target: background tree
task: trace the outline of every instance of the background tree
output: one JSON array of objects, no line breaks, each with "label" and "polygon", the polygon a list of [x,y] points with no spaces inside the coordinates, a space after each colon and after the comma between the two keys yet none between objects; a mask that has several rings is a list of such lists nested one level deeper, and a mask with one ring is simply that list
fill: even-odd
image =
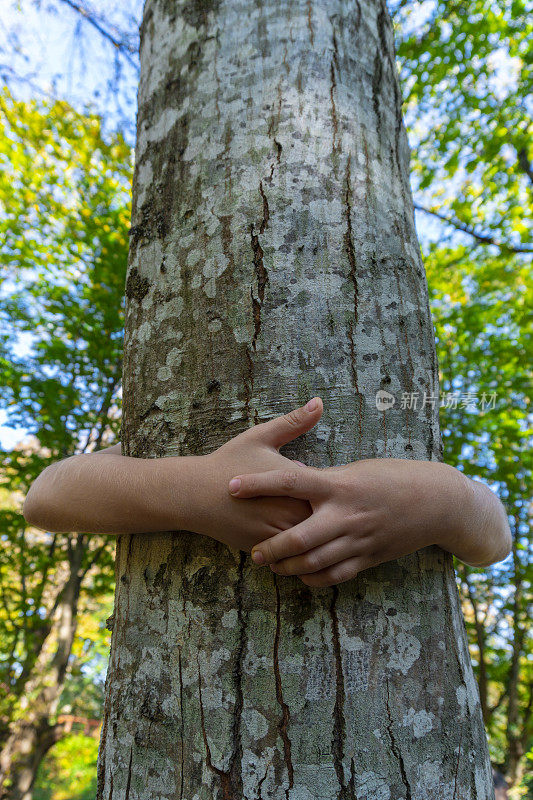
[{"label": "background tree", "polygon": [[425,260],[433,295],[432,309],[438,336],[442,391],[446,405],[441,409],[446,457],[468,474],[492,485],[507,506],[513,538],[512,556],[489,570],[477,570],[457,561],[458,572],[485,722],[492,744],[493,759],[513,785],[522,775],[526,765],[523,756],[531,746],[532,669],[531,664],[531,568],[532,544],[530,534],[532,467],[530,417],[530,385],[524,365],[531,361],[531,266],[511,257],[480,252],[472,260],[462,247],[447,251],[437,247]]},{"label": "background tree", "polygon": [[533,182],[530,97],[532,88],[531,58],[533,26],[531,22],[531,3],[518,0],[499,2],[476,0],[468,4],[447,2],[417,3],[400,3],[396,16],[400,40],[398,49],[407,116],[411,124],[414,144],[414,182],[418,196],[415,206],[445,224],[439,228],[440,241],[445,230],[466,234],[462,238],[479,245],[493,245],[492,254],[532,254],[530,203]]},{"label": "background tree", "polygon": [[[503,564],[481,571],[457,562],[462,597],[492,756],[513,786],[525,770],[525,757],[532,747],[531,598],[531,385],[526,366],[533,355],[531,335],[531,200],[533,151],[531,133],[532,46],[531,3],[478,0],[465,6],[462,2],[394,3],[405,110],[413,149],[413,179],[417,208],[436,224],[425,249],[443,392],[457,398],[440,411],[446,460],[492,485],[506,505],[514,538],[513,554]],[[480,412],[479,401],[484,395],[495,398],[484,414]]]},{"label": "background tree", "polygon": [[[0,229],[3,242],[0,361],[5,389],[1,401],[12,425],[24,427],[31,436],[20,447],[2,453],[3,485],[10,495],[0,518],[3,546],[0,562],[2,670],[0,706],[2,726],[1,778],[5,798],[28,798],[40,761],[49,748],[64,734],[68,721],[59,721],[67,706],[76,712],[71,693],[85,684],[85,701],[89,707],[92,688],[83,677],[83,665],[89,660],[97,661],[97,651],[77,634],[78,619],[105,611],[113,578],[113,542],[102,536],[49,534],[29,529],[20,512],[20,502],[33,479],[49,462],[103,445],[115,437],[119,421],[123,311],[122,304],[131,159],[130,150],[119,135],[107,140],[102,137],[98,117],[82,117],[65,103],[43,104],[17,102],[6,92],[0,98]],[[95,643],[106,623],[102,616],[93,632]],[[70,699],[63,691],[70,678]]]}]

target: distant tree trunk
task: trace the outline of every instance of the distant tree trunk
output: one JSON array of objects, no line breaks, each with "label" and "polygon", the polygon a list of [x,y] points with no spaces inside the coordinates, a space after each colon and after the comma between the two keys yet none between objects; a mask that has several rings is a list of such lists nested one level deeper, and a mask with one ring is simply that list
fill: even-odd
[{"label": "distant tree trunk", "polygon": [[530,733],[529,716],[525,710],[520,715],[519,700],[519,679],[520,661],[523,656],[526,633],[527,613],[523,623],[523,583],[521,575],[521,566],[517,551],[519,538],[517,529],[513,541],[513,548],[512,552],[514,567],[514,596],[512,606],[513,625],[512,652],[509,671],[506,682],[507,700],[507,713],[506,736],[507,742],[506,765],[506,776],[511,787],[522,778],[523,768],[522,759],[525,754]]},{"label": "distant tree trunk", "polygon": [[69,547],[69,576],[59,597],[54,621],[50,626],[50,633],[56,636],[52,656],[45,647],[33,668],[25,687],[27,701],[24,716],[11,722],[8,735],[0,754],[0,795],[3,800],[32,800],[34,783],[40,763],[50,748],[64,736],[65,725],[53,722],[63,688],[77,623],[77,610],[81,583],[83,576],[81,569],[86,546],[86,538],[82,535],[77,535],[75,547]]},{"label": "distant tree trunk", "polygon": [[[290,2],[227,0],[147,0],[142,27],[141,74],[125,339],[123,440],[125,453],[140,458],[207,453],[249,426],[272,417],[319,393],[326,409],[317,429],[283,449],[286,455],[320,467],[371,457],[442,458],[438,421],[438,374],[425,277],[415,231],[408,170],[409,162],[388,12],[378,0],[294,0]],[[117,588],[98,777],[98,800],[189,799],[369,800],[484,799],[494,797],[488,750],[450,555],[435,546],[368,571],[339,586],[318,590],[253,565],[248,555],[188,532],[120,537],[117,549]],[[394,408],[376,408],[378,390],[396,395]],[[416,410],[400,400],[403,392],[419,394]]]}]

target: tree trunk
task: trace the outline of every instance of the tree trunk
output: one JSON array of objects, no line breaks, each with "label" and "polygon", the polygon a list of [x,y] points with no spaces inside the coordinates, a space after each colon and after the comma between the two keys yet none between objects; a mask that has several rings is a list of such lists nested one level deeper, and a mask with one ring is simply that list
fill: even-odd
[{"label": "tree trunk", "polygon": [[466,565],[461,565],[462,578],[472,609],[473,620],[475,633],[475,641],[478,651],[478,673],[477,684],[480,700],[483,721],[486,727],[490,722],[490,711],[488,699],[489,695],[486,654],[486,619],[481,618],[476,592],[468,573]]},{"label": "tree trunk", "polygon": [[[273,417],[319,393],[326,409],[318,427],[282,451],[319,468],[374,456],[440,460],[437,367],[426,283],[416,236],[391,26],[385,6],[369,0],[246,0],[147,0],[141,32],[141,76],[125,336],[123,447],[128,456],[151,457],[207,453],[249,426]],[[187,532],[119,537],[117,552],[117,592],[98,776],[98,800],[173,798],[192,800],[314,800],[425,800],[430,797],[468,800],[494,798],[488,752],[451,557],[436,546],[369,570],[343,585],[316,590],[252,564],[249,555]],[[375,406],[379,389],[396,395],[396,405],[381,411]],[[401,402],[402,392],[418,393],[417,407]]]},{"label": "tree trunk", "polygon": [[520,719],[519,698],[520,672],[520,661],[523,653],[526,630],[521,623],[523,596],[523,585],[520,562],[517,551],[518,537],[516,534],[513,541],[514,585],[515,589],[512,607],[513,626],[512,653],[506,689],[508,696],[506,733],[507,744],[506,763],[506,775],[511,787],[522,777],[521,761],[526,751],[527,728]]},{"label": "tree trunk", "polygon": [[3,787],[2,800],[32,800],[34,784],[40,764],[52,746],[62,739],[66,733],[64,725],[50,725],[43,714],[38,720],[33,718],[28,722],[22,721],[17,728],[16,737],[12,739],[13,749],[11,756],[13,766],[13,770],[9,781],[10,785]]},{"label": "tree trunk", "polygon": [[75,547],[69,547],[69,576],[62,591],[57,605],[56,618],[50,630],[55,636],[53,656],[44,648],[33,670],[34,674],[26,684],[26,705],[24,716],[11,722],[9,734],[0,754],[0,795],[3,800],[31,800],[35,781],[40,763],[50,748],[64,736],[65,726],[60,724],[52,724],[50,720],[55,715],[63,688],[70,655],[76,631],[78,603],[82,578],[81,568],[87,542],[83,535],[77,535]]}]

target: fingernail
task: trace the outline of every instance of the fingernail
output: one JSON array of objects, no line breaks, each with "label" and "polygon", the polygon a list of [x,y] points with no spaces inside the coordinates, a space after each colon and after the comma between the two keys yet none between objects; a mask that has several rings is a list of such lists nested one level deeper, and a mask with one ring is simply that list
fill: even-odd
[{"label": "fingernail", "polygon": [[301,465],[303,467],[307,466],[302,462],[298,460],[294,460],[294,463]]},{"label": "fingernail", "polygon": [[257,564],[263,564],[265,560],[263,555],[260,551],[256,550],[257,551],[252,551],[252,560]]},{"label": "fingernail", "polygon": [[306,405],[306,410],[310,412],[314,411],[317,407],[318,403],[318,399],[316,398],[312,398]]},{"label": "fingernail", "polygon": [[241,485],[241,479],[237,478],[235,478],[229,481],[229,489],[231,493],[236,493],[239,489]]}]

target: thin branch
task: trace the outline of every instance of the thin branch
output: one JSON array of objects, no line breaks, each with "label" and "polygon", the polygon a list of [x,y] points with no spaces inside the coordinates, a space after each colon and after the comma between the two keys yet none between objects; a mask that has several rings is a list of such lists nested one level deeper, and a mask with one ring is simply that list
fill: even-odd
[{"label": "thin branch", "polygon": [[106,550],[109,544],[109,540],[106,540],[103,545],[102,545],[95,550],[93,556],[90,560],[88,564],[85,568],[81,573],[80,577],[80,581],[82,581],[90,570],[99,559],[100,555]]},{"label": "thin branch", "polygon": [[33,79],[36,73],[29,73],[25,75],[18,75],[13,67],[4,63],[0,63],[0,76],[6,85],[9,87],[12,82],[22,83],[29,87],[34,92],[52,101],[56,101],[60,99],[59,96],[48,89],[43,89],[43,87],[38,85]]},{"label": "thin branch", "polygon": [[126,59],[135,70],[138,70],[138,65],[132,57],[130,56],[137,53],[136,48],[124,41],[117,38],[111,31],[104,28],[90,12],[89,10],[73,0],[59,0],[80,15],[91,25],[108,41],[118,50],[123,54]]},{"label": "thin branch", "polygon": [[91,427],[84,445],[79,452],[85,453],[90,442],[94,430],[99,424],[99,431],[95,443],[95,449],[99,449],[102,438],[109,422],[107,415],[116,390],[120,384],[121,378],[121,374],[117,376],[111,376],[108,383],[108,387],[101,402],[99,410],[95,412],[97,422]]},{"label": "thin branch", "polygon": [[471,236],[481,243],[495,246],[506,252],[521,254],[528,253],[533,253],[533,248],[513,246],[488,235],[480,233],[470,226],[458,220],[449,217],[439,212],[424,207],[414,202],[414,208],[417,210],[433,216],[454,227],[458,230],[466,234]]}]

